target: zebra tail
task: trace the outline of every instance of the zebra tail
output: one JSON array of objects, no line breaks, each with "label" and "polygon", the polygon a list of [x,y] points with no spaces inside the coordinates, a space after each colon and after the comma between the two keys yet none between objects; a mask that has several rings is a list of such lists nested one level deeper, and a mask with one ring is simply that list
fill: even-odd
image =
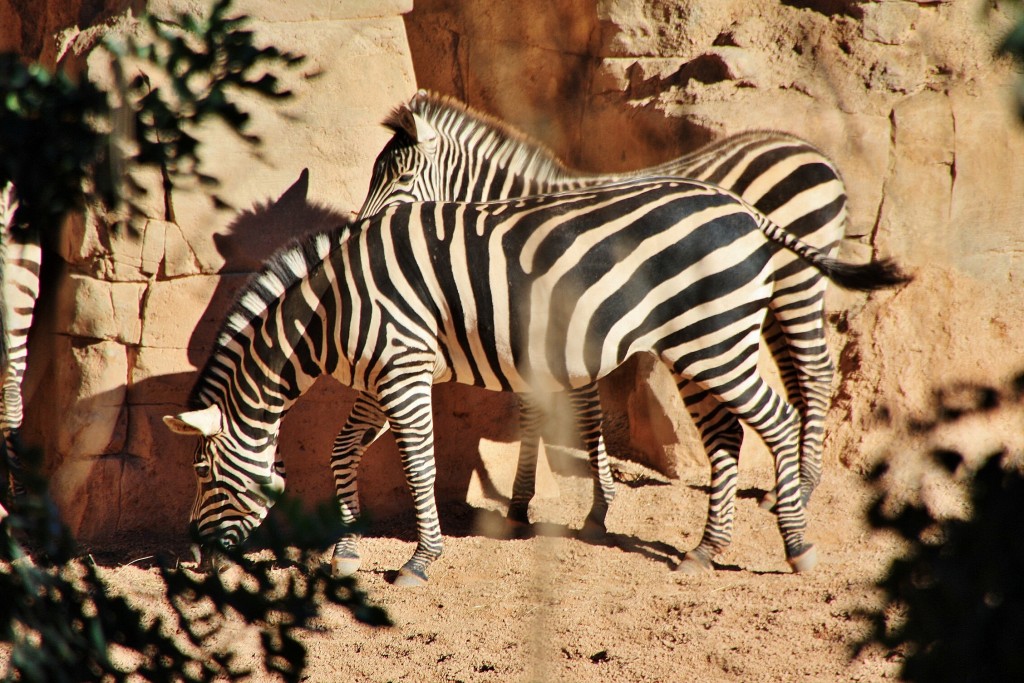
[{"label": "zebra tail", "polygon": [[789,233],[766,217],[758,212],[758,223],[763,233],[772,241],[792,251],[815,268],[835,284],[845,289],[860,291],[871,291],[892,287],[910,282],[912,278],[903,272],[895,262],[890,259],[884,259],[862,264],[854,264],[838,260],[827,256],[817,249]]},{"label": "zebra tail", "polygon": [[903,272],[895,262],[890,259],[884,259],[862,264],[853,264],[826,257],[822,257],[812,263],[830,280],[844,289],[860,291],[872,291],[892,287],[910,282],[912,278]]}]

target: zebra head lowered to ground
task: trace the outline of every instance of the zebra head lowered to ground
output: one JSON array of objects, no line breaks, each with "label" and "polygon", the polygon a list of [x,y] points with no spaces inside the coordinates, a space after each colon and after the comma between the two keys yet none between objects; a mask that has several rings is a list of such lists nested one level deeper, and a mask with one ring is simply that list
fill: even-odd
[{"label": "zebra head lowered to ground", "polygon": [[[375,161],[370,186],[359,217],[371,216],[386,206],[407,201],[483,201],[562,191],[629,178],[672,176],[702,180],[732,190],[788,232],[833,257],[845,232],[847,209],[845,187],[833,163],[808,142],[779,131],[751,131],[729,136],[660,165],[617,175],[586,174],[570,169],[548,150],[506,124],[450,98],[419,91],[411,100],[395,109],[384,123],[394,135]],[[764,329],[764,339],[778,366],[788,399],[801,417],[802,431],[800,466],[803,502],[807,503],[821,476],[823,436],[834,371],[822,325],[811,325],[795,353],[786,344],[770,311]],[[360,395],[334,444],[331,460],[339,501],[346,516],[359,510],[357,469],[366,448],[385,428],[386,420],[370,398]],[[583,535],[596,536],[604,532],[606,514],[615,492],[601,427],[603,419],[596,385],[571,390],[570,401],[595,476],[593,504],[583,527]],[[738,417],[723,412],[715,400],[688,389],[687,406],[711,457],[713,491],[709,501],[709,519],[724,514],[715,507],[722,487],[731,485],[732,474],[718,466],[738,458],[743,432]],[[507,517],[513,525],[528,523],[543,416],[534,401],[523,400],[521,414],[521,451]],[[823,316],[826,279],[805,261],[795,260],[788,266],[789,287],[800,290],[809,316]],[[347,542],[335,546],[335,570],[346,573],[354,567]],[[708,539],[708,556],[722,549],[725,539]],[[684,564],[686,570],[710,570],[708,565]],[[768,492],[765,505],[770,507],[776,493]]]},{"label": "zebra head lowered to ground", "polygon": [[[758,432],[776,457],[777,517],[790,564],[799,571],[814,566],[816,555],[804,537],[806,524],[799,466],[800,422],[793,408],[766,384],[757,369],[758,336],[768,310],[773,312],[786,343],[796,345],[821,318],[808,317],[801,295],[787,286],[786,268],[796,258],[805,259],[841,285],[866,290],[902,283],[904,277],[888,262],[856,266],[837,263],[789,235],[731,193],[707,184],[664,178],[502,202],[472,204],[427,202],[393,206],[344,230],[318,234],[277,254],[240,294],[192,391],[189,411],[164,419],[172,430],[200,437],[195,462],[199,491],[191,522],[204,543],[234,546],[264,517],[278,486],[274,465],[280,422],[289,407],[323,374],[370,396],[374,410],[391,423],[416,511],[418,544],[399,574],[398,584],[421,584],[443,547],[434,495],[435,472],[431,401],[431,384],[447,381],[521,393],[569,390],[591,385],[636,353],[651,353],[663,362],[683,389],[715,399],[718,416],[733,414]],[[706,538],[729,537],[732,500],[723,501],[723,517],[710,520]],[[692,562],[706,563],[710,546],[703,543],[687,555]],[[735,496],[735,483],[723,486],[724,499]],[[735,473],[735,461],[718,468]]]},{"label": "zebra head lowered to ground", "polygon": [[[236,548],[264,518],[274,501],[284,490],[284,479],[273,465],[277,458],[277,434],[273,425],[263,428],[242,425],[242,421],[225,419],[225,410],[217,403],[211,403],[204,408],[164,418],[168,427],[175,432],[199,437],[193,461],[198,487],[197,497],[191,513],[191,535],[201,540],[215,538],[214,543],[207,543],[206,560],[213,560],[212,550],[230,550]],[[267,472],[262,465],[269,460],[272,466]],[[248,454],[243,461],[235,456],[242,453]]]}]

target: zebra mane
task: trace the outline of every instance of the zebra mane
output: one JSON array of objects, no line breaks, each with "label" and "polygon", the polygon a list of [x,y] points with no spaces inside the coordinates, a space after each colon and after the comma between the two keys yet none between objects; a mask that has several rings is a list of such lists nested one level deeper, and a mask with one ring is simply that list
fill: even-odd
[{"label": "zebra mane", "polygon": [[446,133],[448,137],[456,139],[460,136],[480,135],[473,144],[474,149],[486,150],[489,157],[507,159],[506,165],[513,170],[521,171],[536,178],[559,178],[579,175],[573,172],[546,146],[495,117],[477,110],[454,98],[421,89],[408,104],[399,105],[383,120],[383,125],[391,130],[407,144],[414,144],[417,140],[412,114],[419,115],[439,132]]},{"label": "zebra mane", "polygon": [[226,316],[218,334],[205,368],[200,374],[189,400],[190,406],[194,408],[205,407],[199,400],[211,383],[210,368],[221,354],[236,339],[251,326],[252,322],[265,314],[274,302],[308,275],[342,243],[350,226],[345,222],[327,230],[318,231],[296,238],[272,254],[259,271],[255,272],[241,289]]},{"label": "zebra mane", "polygon": [[272,254],[260,270],[254,273],[240,291],[226,318],[217,340],[217,347],[222,346],[250,324],[252,320],[265,312],[267,308],[291,287],[303,279],[324,259],[340,245],[345,225],[299,237]]}]

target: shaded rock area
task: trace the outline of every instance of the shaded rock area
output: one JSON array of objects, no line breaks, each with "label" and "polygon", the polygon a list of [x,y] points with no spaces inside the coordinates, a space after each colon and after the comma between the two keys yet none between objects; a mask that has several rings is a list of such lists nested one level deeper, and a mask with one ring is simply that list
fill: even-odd
[{"label": "shaded rock area", "polygon": [[[1008,62],[993,59],[993,47],[1009,19],[974,2],[797,0],[527,0],[513,4],[452,0],[361,0],[336,3],[247,0],[235,6],[252,17],[259,38],[308,57],[288,83],[297,96],[279,108],[252,101],[253,129],[265,142],[257,157],[221,129],[203,131],[205,170],[221,179],[219,193],[233,208],[216,208],[198,187],[151,193],[140,234],[112,233],[101,215],[76,216],[48,247],[44,289],[29,359],[26,438],[43,448],[59,505],[76,534],[96,541],[126,532],[183,529],[194,492],[190,443],[167,432],[159,418],[182,407],[234,294],[268,254],[297,235],[347,219],[362,203],[374,157],[389,137],[378,122],[419,87],[451,94],[526,131],[583,171],[625,170],[667,160],[720,136],[755,128],[780,129],[810,140],[836,161],[848,186],[851,216],[841,255],[851,261],[893,255],[917,278],[903,289],[867,296],[831,290],[828,298],[830,338],[839,373],[826,443],[827,462],[860,470],[885,451],[901,447],[886,420],[924,409],[936,384],[967,380],[999,382],[1023,368],[1021,216],[1024,212],[1024,128],[1013,119],[1010,87],[1016,75]],[[0,0],[0,47],[103,80],[108,64],[94,46],[101,35],[129,31],[142,9],[165,14],[201,6],[187,0],[83,0],[75,2]],[[505,498],[517,436],[514,397],[449,385],[435,390],[441,499]],[[641,358],[602,383],[611,450],[673,476],[707,464],[671,382],[661,369]],[[281,440],[292,490],[316,502],[331,496],[330,445],[355,396],[326,380],[316,385],[287,418]],[[410,509],[393,443],[387,436],[372,448],[361,469],[367,507],[378,517]],[[549,441],[571,442],[571,428],[550,431]],[[540,493],[555,496],[558,486],[545,478]]]}]

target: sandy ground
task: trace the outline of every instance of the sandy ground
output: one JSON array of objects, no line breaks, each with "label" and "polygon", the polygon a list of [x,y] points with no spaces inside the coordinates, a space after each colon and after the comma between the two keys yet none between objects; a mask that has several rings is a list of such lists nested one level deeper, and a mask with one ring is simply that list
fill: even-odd
[{"label": "sandy ground", "polygon": [[[768,463],[743,463],[735,539],[713,575],[693,578],[671,572],[685,550],[697,542],[706,510],[706,472],[692,469],[679,481],[668,482],[628,464],[622,466],[618,495],[608,519],[609,535],[603,542],[586,542],[575,537],[590,503],[590,479],[580,453],[564,451],[555,470],[562,496],[534,503],[535,537],[524,540],[500,539],[502,507],[486,509],[450,504],[441,509],[447,552],[432,568],[429,587],[400,590],[389,583],[414,546],[412,519],[378,521],[362,544],[364,566],[359,581],[374,602],[386,608],[397,626],[375,629],[357,623],[341,608],[327,607],[316,628],[303,637],[310,657],[306,681],[481,681],[873,681],[896,678],[899,656],[875,647],[852,659],[851,646],[867,628],[857,611],[874,606],[879,598],[873,586],[897,548],[891,538],[870,532],[862,517],[871,494],[858,475],[832,465],[812,502],[809,532],[823,559],[817,570],[805,575],[790,574],[773,516],[756,504],[772,480]],[[142,545],[100,560],[111,583],[150,605],[158,603],[156,572],[138,560],[153,550]],[[239,653],[259,667],[254,633],[234,632]]]}]

